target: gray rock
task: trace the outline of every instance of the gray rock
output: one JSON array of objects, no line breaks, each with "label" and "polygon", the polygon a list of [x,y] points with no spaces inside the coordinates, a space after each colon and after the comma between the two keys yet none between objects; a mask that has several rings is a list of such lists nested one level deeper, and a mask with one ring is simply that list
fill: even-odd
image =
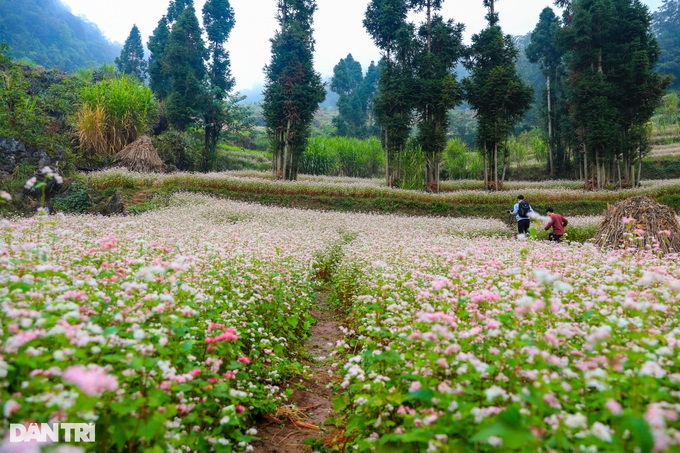
[{"label": "gray rock", "polygon": [[49,151],[42,149],[28,147],[23,143],[12,137],[0,137],[0,170],[8,173],[12,173],[17,165],[25,162],[35,166],[37,171],[47,165],[57,169],[59,161],[63,159],[65,153],[63,150]]},{"label": "gray rock", "polygon": [[106,208],[107,208],[108,214],[122,214],[125,212],[124,197],[120,191],[116,191],[109,201]]}]

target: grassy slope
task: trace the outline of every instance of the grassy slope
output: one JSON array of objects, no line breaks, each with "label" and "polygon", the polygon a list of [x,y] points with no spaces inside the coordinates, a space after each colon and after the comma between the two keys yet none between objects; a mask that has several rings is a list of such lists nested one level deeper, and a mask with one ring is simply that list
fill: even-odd
[{"label": "grassy slope", "polygon": [[430,215],[464,217],[488,217],[508,220],[506,210],[512,206],[518,193],[523,193],[536,209],[541,211],[550,206],[567,215],[598,215],[603,213],[610,204],[634,195],[647,195],[673,208],[676,212],[680,212],[680,180],[646,183],[639,189],[616,191],[589,192],[573,188],[573,182],[520,183],[508,184],[502,192],[490,193],[473,189],[475,182],[466,181],[448,183],[446,187],[450,192],[435,195],[422,192],[389,189],[376,180],[343,179],[302,177],[296,182],[274,182],[268,173],[177,174],[169,175],[141,175],[127,172],[109,171],[82,176],[82,182],[96,192],[110,194],[116,190],[122,190],[130,201],[132,193],[142,191],[146,194],[145,201],[154,196],[184,191],[206,193],[237,200],[289,207],[343,211],[380,212],[398,213],[410,215]]}]

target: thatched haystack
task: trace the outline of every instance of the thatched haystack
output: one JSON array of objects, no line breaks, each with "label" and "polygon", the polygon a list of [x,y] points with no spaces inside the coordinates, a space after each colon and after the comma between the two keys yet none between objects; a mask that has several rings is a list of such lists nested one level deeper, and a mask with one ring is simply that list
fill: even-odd
[{"label": "thatched haystack", "polygon": [[117,162],[129,170],[143,173],[160,172],[165,172],[165,166],[148,136],[141,136],[141,137],[121,150],[115,157]]},{"label": "thatched haystack", "polygon": [[632,246],[642,249],[648,249],[666,254],[671,253],[680,253],[680,226],[673,211],[668,207],[644,196],[636,196],[622,201],[615,205],[609,207],[608,211],[600,225],[595,240],[597,245],[615,247]]}]

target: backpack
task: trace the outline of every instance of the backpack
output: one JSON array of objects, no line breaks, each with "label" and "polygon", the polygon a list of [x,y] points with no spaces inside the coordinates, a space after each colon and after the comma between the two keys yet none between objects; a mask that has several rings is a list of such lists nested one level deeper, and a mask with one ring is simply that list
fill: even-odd
[{"label": "backpack", "polygon": [[518,204],[518,216],[524,218],[528,217],[528,213],[530,212],[531,208],[528,202],[527,202],[523,200]]}]

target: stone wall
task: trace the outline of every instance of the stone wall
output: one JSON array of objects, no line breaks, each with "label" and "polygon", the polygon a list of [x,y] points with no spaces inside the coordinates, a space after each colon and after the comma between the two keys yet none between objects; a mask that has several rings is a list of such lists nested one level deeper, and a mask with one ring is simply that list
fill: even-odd
[{"label": "stone wall", "polygon": [[47,152],[46,150],[29,147],[11,137],[0,137],[0,172],[12,173],[19,164],[25,162],[35,166],[37,171],[46,165],[49,165],[54,167],[58,166],[58,162],[64,157],[64,152],[60,150],[56,152]]}]

